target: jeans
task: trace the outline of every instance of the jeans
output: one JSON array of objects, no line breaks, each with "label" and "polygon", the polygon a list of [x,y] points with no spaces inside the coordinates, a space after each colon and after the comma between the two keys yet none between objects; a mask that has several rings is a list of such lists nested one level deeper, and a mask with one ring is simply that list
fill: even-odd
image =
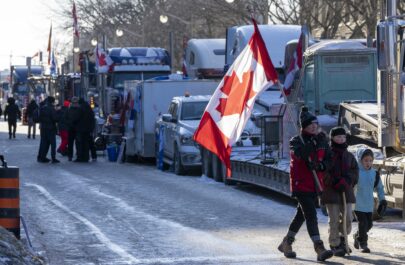
[{"label": "jeans", "polygon": [[358,222],[358,238],[357,238],[360,243],[367,243],[368,237],[367,232],[372,228],[373,224],[372,217],[372,213],[370,212],[365,212],[355,211],[355,214],[357,218]]},{"label": "jeans", "polygon": [[36,130],[36,123],[34,123],[32,118],[28,118],[28,138],[32,137],[31,136],[31,129],[32,131],[32,135],[35,140]]},{"label": "jeans", "polygon": [[16,129],[16,125],[17,121],[16,120],[12,120],[8,119],[8,122],[9,136],[11,139],[12,135],[15,139]]},{"label": "jeans", "polygon": [[300,194],[295,196],[298,202],[296,214],[292,221],[288,230],[297,233],[305,221],[307,228],[309,234],[312,240],[315,241],[320,240],[318,225],[316,208],[317,202],[317,196],[314,192],[309,194]]},{"label": "jeans", "polygon": [[[329,218],[329,242],[330,246],[336,247],[340,245],[340,237],[344,235],[343,230],[343,204],[326,204],[327,209]],[[347,234],[350,234],[352,226],[352,204],[347,203],[346,208],[346,224]]]},{"label": "jeans", "polygon": [[41,138],[39,159],[42,160],[44,160],[45,159],[49,149],[50,146],[51,148],[51,154],[52,160],[56,159],[56,131],[50,130],[41,130]]}]

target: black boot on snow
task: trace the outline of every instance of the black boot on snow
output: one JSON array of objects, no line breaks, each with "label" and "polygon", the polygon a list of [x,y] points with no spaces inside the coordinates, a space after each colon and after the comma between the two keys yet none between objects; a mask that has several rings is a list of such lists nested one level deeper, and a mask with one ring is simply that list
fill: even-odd
[{"label": "black boot on snow", "polygon": [[341,257],[345,256],[346,252],[344,248],[343,249],[342,245],[338,245],[340,246],[330,246],[331,251],[332,251],[334,256]]},{"label": "black boot on snow", "polygon": [[295,253],[292,249],[292,243],[294,242],[294,238],[292,237],[286,237],[288,236],[284,237],[282,243],[278,246],[278,250],[283,253],[284,253],[284,256],[288,258],[296,258],[296,251]]},{"label": "black boot on snow", "polygon": [[330,258],[333,256],[333,252],[330,250],[326,250],[325,248],[322,240],[317,240],[319,241],[314,242],[314,247],[315,251],[317,254],[317,260],[320,261],[325,261],[325,260]]},{"label": "black boot on snow", "polygon": [[350,255],[350,254],[352,251],[349,246],[348,249],[349,253],[347,253],[346,248],[345,238],[344,237],[340,237],[341,243],[340,242],[340,247],[345,251],[345,255],[346,253]]},{"label": "black boot on snow", "polygon": [[363,250],[360,252],[365,253],[369,253],[371,252],[369,248],[368,249],[368,245],[367,242],[360,242],[360,248]]}]

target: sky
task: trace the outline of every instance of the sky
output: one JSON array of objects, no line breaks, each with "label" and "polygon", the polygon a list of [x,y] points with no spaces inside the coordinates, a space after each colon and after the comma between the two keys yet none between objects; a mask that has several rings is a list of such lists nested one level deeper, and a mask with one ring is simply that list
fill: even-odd
[{"label": "sky", "polygon": [[11,63],[15,65],[26,64],[26,56],[33,56],[39,50],[43,51],[44,56],[43,61],[46,61],[47,52],[46,52],[51,21],[53,26],[53,36],[54,40],[59,39],[67,39],[69,35],[58,28],[60,21],[52,10],[61,9],[61,6],[71,5],[68,0],[7,0],[5,1],[0,1],[0,35],[0,70],[8,69],[10,65],[10,54],[12,55],[11,59]]}]

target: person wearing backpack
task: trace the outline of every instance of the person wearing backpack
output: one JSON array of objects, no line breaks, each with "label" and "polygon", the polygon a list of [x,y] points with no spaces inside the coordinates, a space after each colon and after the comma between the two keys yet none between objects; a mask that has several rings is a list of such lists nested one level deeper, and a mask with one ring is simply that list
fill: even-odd
[{"label": "person wearing backpack", "polygon": [[[32,138],[35,139],[36,133],[36,123],[38,122],[39,118],[39,112],[38,111],[39,107],[34,99],[32,99],[29,104],[27,108],[28,129],[28,133],[27,138],[31,139],[31,128],[32,130]],[[38,117],[35,117],[34,119],[34,115]]]},{"label": "person wearing backpack", "polygon": [[367,234],[373,226],[372,216],[374,207],[374,198],[373,193],[375,189],[377,192],[379,201],[378,214],[382,215],[387,206],[384,193],[384,188],[379,174],[376,170],[372,168],[374,157],[372,150],[368,149],[359,149],[356,154],[357,156],[359,167],[359,177],[356,194],[356,203],[354,211],[358,221],[358,230],[354,235],[354,247],[357,249],[361,248],[363,253],[370,253],[370,249],[368,247],[368,236]]}]

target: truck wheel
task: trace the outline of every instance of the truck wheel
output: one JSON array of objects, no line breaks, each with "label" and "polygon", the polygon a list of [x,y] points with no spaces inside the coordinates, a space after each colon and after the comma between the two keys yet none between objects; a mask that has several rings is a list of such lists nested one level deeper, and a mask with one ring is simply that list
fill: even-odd
[{"label": "truck wheel", "polygon": [[212,155],[212,167],[213,179],[218,182],[222,182],[223,181],[222,170],[222,164],[220,160],[216,155]]},{"label": "truck wheel", "polygon": [[230,185],[234,185],[237,183],[231,179],[227,178],[226,175],[226,167],[222,162],[221,164],[221,168],[223,180],[224,184],[230,186]]},{"label": "truck wheel", "polygon": [[176,175],[183,175],[185,170],[184,169],[183,165],[181,163],[180,153],[177,147],[175,147],[175,152],[173,160],[173,164],[174,172]]},{"label": "truck wheel", "polygon": [[203,174],[208,177],[211,178],[213,177],[212,170],[211,161],[212,163],[212,156],[210,152],[206,149],[202,147],[200,147],[204,149],[202,149],[202,166]]}]

